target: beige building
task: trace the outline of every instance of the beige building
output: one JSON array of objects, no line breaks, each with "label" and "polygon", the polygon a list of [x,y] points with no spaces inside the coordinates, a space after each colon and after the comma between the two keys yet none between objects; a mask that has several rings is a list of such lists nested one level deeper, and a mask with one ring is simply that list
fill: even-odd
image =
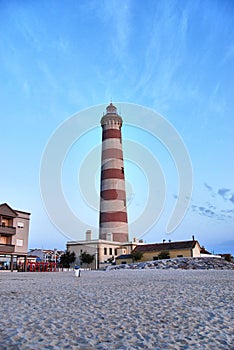
[{"label": "beige building", "polygon": [[[135,251],[144,253],[140,261],[151,261],[159,259],[159,254],[166,251],[169,254],[170,258],[185,257],[201,257],[201,252],[200,254],[201,248],[199,242],[193,239],[194,240],[185,241],[171,242],[167,242],[152,244],[137,245],[134,250]],[[121,264],[124,259],[124,256],[122,256],[122,260],[117,258],[117,263]]]},{"label": "beige building", "polygon": [[28,247],[29,226],[30,218],[30,213],[18,210],[13,209],[6,203],[0,205],[0,269],[8,269],[12,270],[17,268],[22,270],[26,270],[26,262]]},{"label": "beige building", "polygon": [[150,244],[146,244],[141,240],[133,239],[133,242],[122,243],[109,240],[92,239],[91,235],[91,231],[86,231],[86,240],[80,241],[73,241],[67,242],[67,250],[76,254],[76,260],[74,264],[84,267],[86,266],[80,261],[80,255],[84,252],[94,256],[94,260],[92,264],[90,264],[91,269],[98,269],[113,261],[117,264],[128,264],[133,262],[131,254],[134,251],[138,251],[143,253],[142,258],[136,262],[141,262],[157,260],[159,259],[159,254],[166,251],[169,254],[170,258],[185,257],[201,257],[201,248],[199,242],[193,239],[188,241],[168,242]]},{"label": "beige building", "polygon": [[92,264],[90,264],[91,269],[98,269],[104,266],[111,261],[115,261],[116,257],[123,254],[130,254],[132,250],[136,247],[137,244],[143,244],[135,239],[131,242],[124,243],[112,241],[111,237],[109,237],[109,240],[92,239],[92,234],[89,229],[86,233],[86,239],[82,241],[73,241],[67,242],[67,250],[75,253],[76,257],[76,261],[75,261],[74,265],[78,265],[82,267],[86,267],[82,263],[80,259],[80,255],[84,252],[94,256],[94,260]]}]

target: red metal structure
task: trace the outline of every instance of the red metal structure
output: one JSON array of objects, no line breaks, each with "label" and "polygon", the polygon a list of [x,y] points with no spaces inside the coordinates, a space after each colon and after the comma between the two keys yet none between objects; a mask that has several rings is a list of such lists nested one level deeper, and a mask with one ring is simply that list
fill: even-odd
[{"label": "red metal structure", "polygon": [[32,272],[56,272],[57,270],[57,264],[54,262],[28,262],[27,265],[27,271]]}]

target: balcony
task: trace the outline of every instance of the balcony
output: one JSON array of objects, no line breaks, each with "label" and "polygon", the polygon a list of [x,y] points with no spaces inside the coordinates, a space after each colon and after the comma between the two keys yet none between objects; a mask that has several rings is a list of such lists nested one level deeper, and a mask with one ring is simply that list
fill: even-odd
[{"label": "balcony", "polygon": [[15,227],[0,225],[0,235],[9,236],[15,235],[16,233],[16,229]]},{"label": "balcony", "polygon": [[3,253],[13,253],[14,251],[15,246],[14,245],[6,244],[0,244],[0,251],[1,255]]}]

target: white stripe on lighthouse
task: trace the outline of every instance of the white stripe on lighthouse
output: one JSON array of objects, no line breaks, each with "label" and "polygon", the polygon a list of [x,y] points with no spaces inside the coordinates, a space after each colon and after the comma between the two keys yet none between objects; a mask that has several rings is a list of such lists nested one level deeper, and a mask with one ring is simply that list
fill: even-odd
[{"label": "white stripe on lighthouse", "polygon": [[125,180],[121,179],[106,179],[101,181],[101,190],[104,191],[102,190],[112,189],[121,190],[125,191]]}]

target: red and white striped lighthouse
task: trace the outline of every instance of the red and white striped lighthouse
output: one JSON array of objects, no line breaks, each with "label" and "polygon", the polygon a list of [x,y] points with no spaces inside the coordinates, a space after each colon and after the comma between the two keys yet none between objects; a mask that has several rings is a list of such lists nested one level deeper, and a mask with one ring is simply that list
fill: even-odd
[{"label": "red and white striped lighthouse", "polygon": [[125,183],[124,166],[122,144],[121,128],[122,126],[122,118],[118,115],[116,107],[111,103],[106,109],[106,114],[101,118],[102,134],[102,149],[101,172],[100,206],[100,214],[99,237],[101,239],[119,242],[128,242],[128,225],[126,203],[126,196]]}]

